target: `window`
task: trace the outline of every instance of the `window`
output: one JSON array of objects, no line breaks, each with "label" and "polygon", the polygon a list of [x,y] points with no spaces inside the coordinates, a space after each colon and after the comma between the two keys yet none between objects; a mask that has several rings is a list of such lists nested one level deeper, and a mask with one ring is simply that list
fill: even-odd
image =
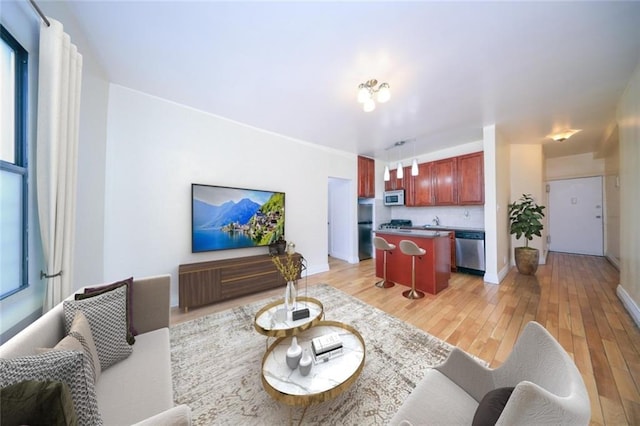
[{"label": "window", "polygon": [[0,53],[0,300],[28,286],[27,265],[28,252],[27,237],[27,153],[26,128],[27,74],[27,53],[4,27],[0,25],[1,34]]}]

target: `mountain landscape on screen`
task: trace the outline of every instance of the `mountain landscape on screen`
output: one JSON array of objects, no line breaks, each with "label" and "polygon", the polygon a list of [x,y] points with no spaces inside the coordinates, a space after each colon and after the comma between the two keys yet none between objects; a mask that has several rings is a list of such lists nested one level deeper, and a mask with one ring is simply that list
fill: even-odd
[{"label": "mountain landscape on screen", "polygon": [[277,240],[284,235],[284,193],[198,185],[193,184],[192,193],[192,251],[196,252],[267,245]]}]

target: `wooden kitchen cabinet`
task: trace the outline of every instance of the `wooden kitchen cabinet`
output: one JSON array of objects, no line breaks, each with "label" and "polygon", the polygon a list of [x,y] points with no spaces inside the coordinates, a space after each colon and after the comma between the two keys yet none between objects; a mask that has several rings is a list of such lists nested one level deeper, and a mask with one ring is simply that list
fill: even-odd
[{"label": "wooden kitchen cabinet", "polygon": [[432,170],[433,176],[434,204],[437,205],[454,205],[458,204],[456,175],[457,171],[457,158],[453,157],[433,162]]},{"label": "wooden kitchen cabinet", "polygon": [[459,205],[465,205],[484,204],[484,168],[483,152],[476,152],[478,153],[469,154],[457,157],[457,193]]},{"label": "wooden kitchen cabinet", "polygon": [[456,257],[455,236],[455,231],[449,231],[450,245],[451,252],[450,255],[451,260],[450,261],[450,267],[451,272],[456,272],[457,270],[456,261]]},{"label": "wooden kitchen cabinet", "polygon": [[358,156],[358,198],[375,198],[375,160],[366,157]]},{"label": "wooden kitchen cabinet", "polygon": [[413,202],[412,206],[430,206],[434,205],[433,176],[432,177],[433,163],[429,162],[430,163],[422,163],[418,165],[418,169],[419,173],[418,176],[412,176],[413,198]]},{"label": "wooden kitchen cabinet", "polygon": [[404,177],[403,179],[405,194],[405,206],[415,206],[415,198],[416,196],[415,179],[417,177],[411,176],[411,167],[409,166],[403,168]]},{"label": "wooden kitchen cabinet", "polygon": [[405,189],[405,179],[407,178],[406,169],[405,167],[403,171],[404,174],[403,179],[398,179],[397,176],[396,169],[390,170],[390,180],[385,182],[385,191]]},{"label": "wooden kitchen cabinet", "polygon": [[390,180],[385,182],[385,191],[405,189],[405,205],[410,207],[454,205],[484,205],[484,162],[483,151],[456,157],[448,158],[432,162],[420,163],[418,176],[411,176],[411,166],[403,168],[404,175],[403,179],[397,179],[396,169],[390,171]]}]

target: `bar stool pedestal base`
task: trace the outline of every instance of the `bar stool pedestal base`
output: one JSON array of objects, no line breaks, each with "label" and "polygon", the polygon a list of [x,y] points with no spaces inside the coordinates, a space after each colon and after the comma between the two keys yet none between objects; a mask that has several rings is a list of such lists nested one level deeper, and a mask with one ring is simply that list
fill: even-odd
[{"label": "bar stool pedestal base", "polygon": [[417,290],[412,289],[410,290],[405,291],[401,294],[408,299],[419,299],[424,297],[426,295],[422,292]]},{"label": "bar stool pedestal base", "polygon": [[378,281],[375,285],[376,287],[381,288],[389,288],[394,286],[395,285],[393,282],[386,280],[382,279],[384,280]]}]

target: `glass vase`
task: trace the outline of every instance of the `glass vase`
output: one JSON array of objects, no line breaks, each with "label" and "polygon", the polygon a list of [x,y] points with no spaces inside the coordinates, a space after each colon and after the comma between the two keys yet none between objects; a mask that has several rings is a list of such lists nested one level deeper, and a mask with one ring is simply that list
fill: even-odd
[{"label": "glass vase", "polygon": [[288,281],[286,286],[284,299],[285,307],[288,312],[295,310],[296,302],[296,281]]}]

